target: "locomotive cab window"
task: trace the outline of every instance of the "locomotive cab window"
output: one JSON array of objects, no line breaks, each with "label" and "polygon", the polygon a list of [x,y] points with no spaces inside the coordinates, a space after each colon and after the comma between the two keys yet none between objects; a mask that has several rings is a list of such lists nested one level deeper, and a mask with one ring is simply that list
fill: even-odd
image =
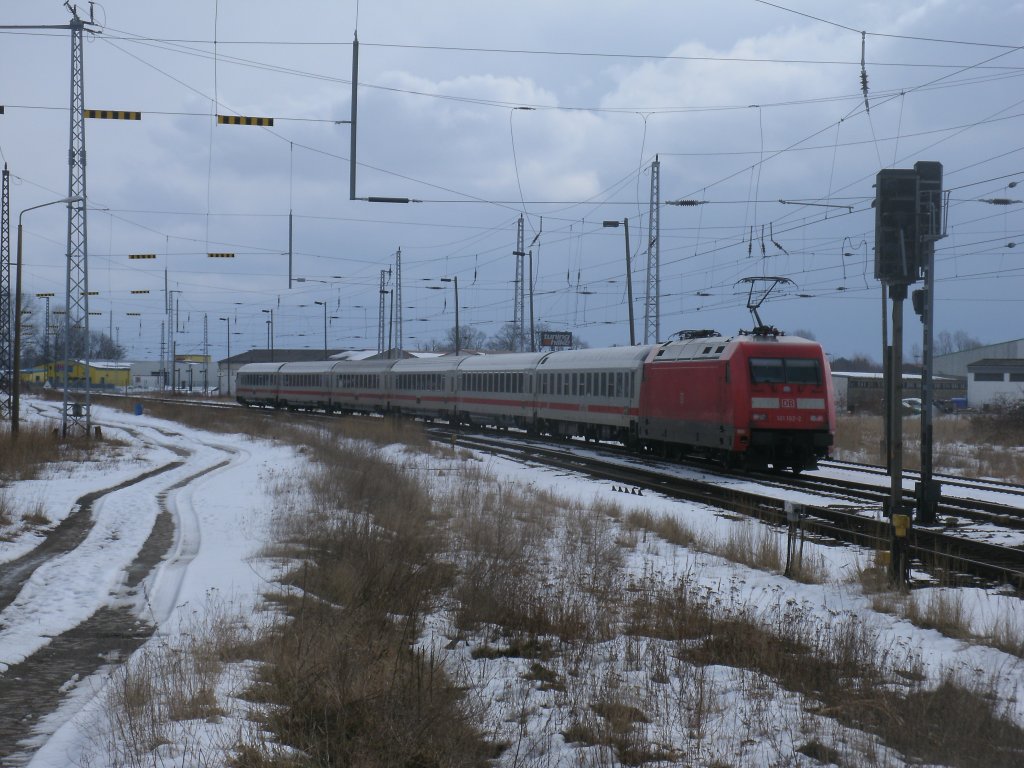
[{"label": "locomotive cab window", "polygon": [[818,361],[810,359],[750,358],[751,382],[755,384],[772,383],[788,383],[821,385],[821,373]]},{"label": "locomotive cab window", "polygon": [[821,383],[821,377],[819,365],[817,360],[809,359],[786,359],[785,364],[787,381],[791,383],[818,385]]},{"label": "locomotive cab window", "polygon": [[750,358],[751,382],[755,384],[768,383],[785,383],[785,370],[782,358]]}]

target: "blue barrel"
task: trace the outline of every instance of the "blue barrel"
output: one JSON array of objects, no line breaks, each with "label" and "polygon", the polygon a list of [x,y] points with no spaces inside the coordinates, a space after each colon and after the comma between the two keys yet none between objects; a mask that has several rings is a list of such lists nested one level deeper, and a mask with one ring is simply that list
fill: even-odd
[{"label": "blue barrel", "polygon": [[134,407],[134,415],[139,416],[143,414],[143,403],[136,403]]}]

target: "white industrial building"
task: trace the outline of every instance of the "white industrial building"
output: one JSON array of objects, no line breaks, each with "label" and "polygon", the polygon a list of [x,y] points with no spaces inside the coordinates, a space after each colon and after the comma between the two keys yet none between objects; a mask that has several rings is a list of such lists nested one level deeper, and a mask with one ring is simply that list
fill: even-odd
[{"label": "white industrial building", "polygon": [[971,408],[980,409],[1016,401],[1024,400],[1024,359],[1004,359],[986,358],[968,364],[968,402]]}]

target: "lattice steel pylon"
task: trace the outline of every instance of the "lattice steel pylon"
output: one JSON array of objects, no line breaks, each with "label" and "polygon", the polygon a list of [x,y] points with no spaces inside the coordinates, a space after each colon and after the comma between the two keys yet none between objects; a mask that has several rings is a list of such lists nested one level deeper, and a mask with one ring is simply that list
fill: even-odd
[{"label": "lattice steel pylon", "polygon": [[524,351],[525,329],[525,288],[524,265],[525,250],[524,233],[524,217],[520,215],[517,225],[517,244],[514,253],[515,258],[514,309],[514,315],[513,324],[516,336],[515,343],[517,348],[513,351]]},{"label": "lattice steel pylon", "polygon": [[2,174],[2,198],[0,198],[0,416],[6,420],[11,416],[13,382],[12,377],[13,366],[11,324],[10,223],[10,198],[9,171],[5,162]]},{"label": "lattice steel pylon", "polygon": [[660,223],[659,215],[660,207],[660,162],[657,155],[651,165],[651,177],[647,261],[644,335],[643,340],[645,344],[656,343],[661,340],[660,327]]},{"label": "lattice steel pylon", "polygon": [[[69,430],[82,429],[88,437],[91,425],[90,404],[90,343],[88,298],[86,161],[85,138],[83,32],[86,23],[80,20],[74,7],[69,5],[73,16],[70,26],[72,40],[68,198],[78,200],[68,203],[66,297],[66,308],[64,325],[63,398],[62,433],[68,436]],[[83,396],[81,400],[70,403],[69,390],[69,377],[72,364],[72,334],[80,340],[83,356]]]},{"label": "lattice steel pylon", "polygon": [[395,326],[395,337],[394,345],[400,356],[404,345],[403,333],[401,259],[401,249],[399,248],[396,253],[395,272],[395,281],[393,289],[393,314]]}]

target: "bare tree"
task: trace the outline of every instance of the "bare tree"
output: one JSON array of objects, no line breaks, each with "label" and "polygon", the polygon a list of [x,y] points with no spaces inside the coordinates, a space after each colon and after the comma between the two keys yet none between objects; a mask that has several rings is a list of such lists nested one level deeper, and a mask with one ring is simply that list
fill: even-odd
[{"label": "bare tree", "polygon": [[528,348],[528,343],[521,346],[521,342],[523,338],[517,325],[510,322],[504,325],[497,333],[493,335],[487,343],[487,350],[494,352],[514,352],[519,350],[524,347]]},{"label": "bare tree", "polygon": [[952,333],[944,330],[936,334],[934,342],[934,353],[937,355],[945,355],[977,348],[984,345],[981,341],[971,336],[965,331],[959,330]]},{"label": "bare tree", "polygon": [[[478,350],[484,348],[487,336],[481,331],[473,326],[459,325],[459,348],[460,352],[467,350]],[[456,337],[455,328],[453,325],[442,340],[432,340],[429,345],[432,351],[454,352],[456,345]]]}]

